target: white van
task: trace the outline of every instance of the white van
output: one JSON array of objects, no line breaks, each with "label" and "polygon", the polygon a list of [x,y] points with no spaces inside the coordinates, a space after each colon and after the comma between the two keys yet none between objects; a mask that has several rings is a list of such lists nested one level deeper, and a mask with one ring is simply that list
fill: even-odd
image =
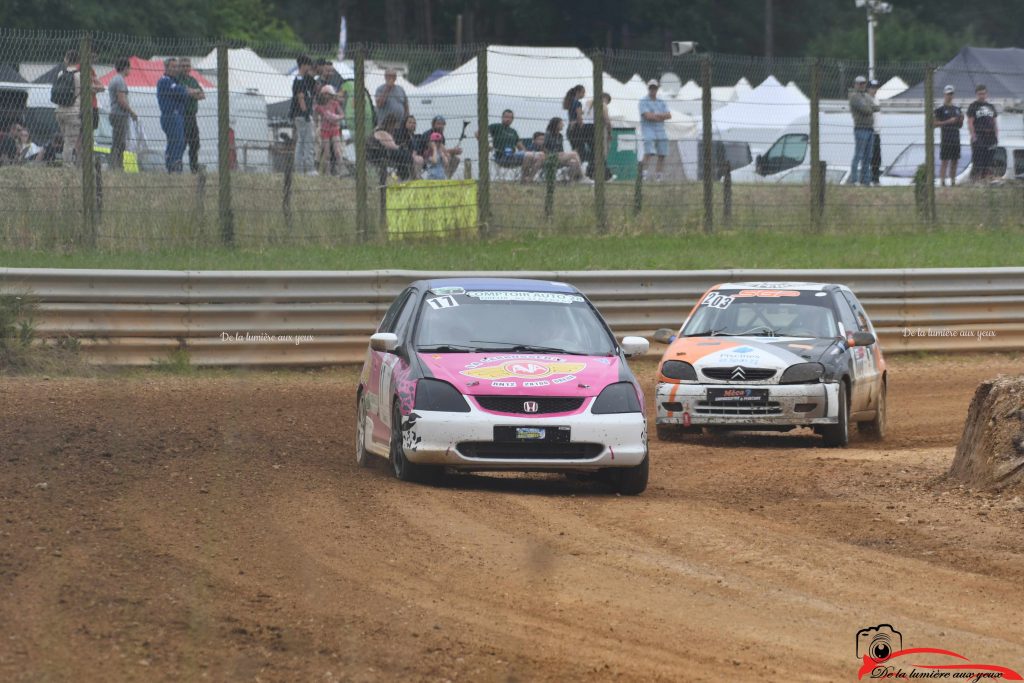
[{"label": "white van", "polygon": [[[1024,180],[1024,138],[1013,137],[1000,141],[993,151],[993,174],[995,179],[1004,180]],[[907,146],[881,175],[880,184],[888,186],[899,186],[912,185],[918,168],[925,162],[925,144],[915,143]],[[961,154],[955,174],[957,184],[969,182],[973,165],[971,144],[962,137],[961,142]],[[940,182],[939,175],[941,165],[939,144],[935,143],[934,157],[936,185]]]}]

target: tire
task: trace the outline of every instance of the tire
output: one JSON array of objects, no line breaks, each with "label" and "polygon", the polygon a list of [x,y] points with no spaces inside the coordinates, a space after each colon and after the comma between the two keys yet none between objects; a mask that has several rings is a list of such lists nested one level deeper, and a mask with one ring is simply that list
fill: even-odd
[{"label": "tire", "polygon": [[357,465],[361,467],[368,467],[372,464],[371,455],[366,449],[365,444],[366,404],[364,393],[360,392],[357,401],[357,408],[356,445],[356,449],[355,453]]},{"label": "tire", "polygon": [[849,442],[849,409],[846,384],[840,383],[839,388],[838,423],[834,425],[821,425],[818,430],[819,434],[823,437],[824,445],[828,447],[846,447]]},{"label": "tire", "polygon": [[887,384],[883,382],[875,418],[870,421],[858,424],[858,432],[870,440],[880,441],[886,437],[887,421]]},{"label": "tire", "polygon": [[623,495],[637,495],[643,492],[647,487],[649,476],[649,456],[645,456],[641,464],[633,467],[616,469],[611,472],[611,482],[615,491]]},{"label": "tire", "polygon": [[426,483],[435,480],[439,472],[439,468],[426,465],[422,465],[409,461],[404,452],[403,438],[401,424],[401,412],[396,401],[392,410],[390,449],[389,459],[395,478],[401,481]]}]

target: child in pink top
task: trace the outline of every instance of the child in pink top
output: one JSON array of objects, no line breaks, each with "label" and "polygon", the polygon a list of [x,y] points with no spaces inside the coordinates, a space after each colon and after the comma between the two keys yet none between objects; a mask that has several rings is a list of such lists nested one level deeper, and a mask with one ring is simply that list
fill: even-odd
[{"label": "child in pink top", "polygon": [[329,85],[324,85],[320,90],[314,110],[316,116],[319,121],[320,139],[320,174],[326,174],[330,161],[332,147],[336,159],[342,159],[341,131],[340,126],[344,118],[343,108],[337,98],[335,89]]}]

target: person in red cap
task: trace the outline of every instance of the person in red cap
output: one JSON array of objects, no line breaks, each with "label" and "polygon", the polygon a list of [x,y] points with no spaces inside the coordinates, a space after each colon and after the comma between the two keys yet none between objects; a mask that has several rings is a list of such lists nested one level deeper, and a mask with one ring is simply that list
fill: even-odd
[{"label": "person in red cap", "polygon": [[444,138],[440,132],[434,131],[429,133],[427,145],[424,155],[424,163],[425,163],[423,175],[424,179],[439,180],[444,180],[448,178],[447,171],[449,163],[449,157],[447,151],[444,146]]}]

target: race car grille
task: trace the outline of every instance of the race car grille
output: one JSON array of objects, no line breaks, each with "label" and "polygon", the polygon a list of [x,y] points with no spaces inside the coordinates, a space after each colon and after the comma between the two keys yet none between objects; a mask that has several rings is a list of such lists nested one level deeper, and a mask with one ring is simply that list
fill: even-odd
[{"label": "race car grille", "polygon": [[492,459],[528,459],[573,460],[591,459],[600,455],[604,449],[603,445],[590,443],[512,442],[507,443],[485,442],[462,442],[457,445],[458,451],[466,457]]},{"label": "race car grille", "polygon": [[482,408],[489,411],[518,414],[545,414],[573,412],[581,408],[585,399],[581,397],[539,397],[517,396],[479,396],[475,398]]},{"label": "race car grille", "polygon": [[713,405],[705,401],[697,401],[695,413],[702,415],[741,416],[753,416],[776,415],[782,412],[780,405],[776,402],[760,403],[739,401],[726,406],[720,405]]},{"label": "race car grille", "polygon": [[708,378],[723,381],[747,382],[752,381],[763,381],[771,378],[775,375],[777,371],[773,369],[755,368],[743,366],[732,366],[730,367],[716,367],[704,368],[701,372]]}]

